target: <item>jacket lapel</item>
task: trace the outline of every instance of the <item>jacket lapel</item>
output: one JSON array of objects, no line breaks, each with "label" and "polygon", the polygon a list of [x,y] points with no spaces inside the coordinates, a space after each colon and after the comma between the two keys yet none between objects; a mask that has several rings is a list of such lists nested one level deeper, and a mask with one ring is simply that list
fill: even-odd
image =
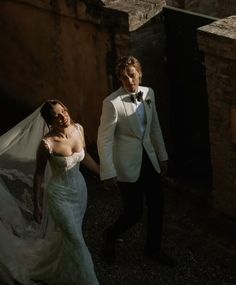
[{"label": "jacket lapel", "polygon": [[151,119],[152,109],[151,99],[149,97],[147,93],[144,93],[143,96],[143,101],[146,117],[146,126],[144,134],[144,137],[146,133],[150,128]]}]

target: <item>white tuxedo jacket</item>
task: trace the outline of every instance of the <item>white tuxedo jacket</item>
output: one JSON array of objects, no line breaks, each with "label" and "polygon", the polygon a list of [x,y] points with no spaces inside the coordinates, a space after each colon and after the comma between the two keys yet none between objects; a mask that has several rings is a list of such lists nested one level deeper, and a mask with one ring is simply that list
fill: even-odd
[{"label": "white tuxedo jacket", "polygon": [[140,123],[136,113],[133,108],[129,93],[128,93],[121,87],[104,99],[100,124],[98,130],[98,138],[97,140],[98,152],[100,160],[100,172],[101,180],[108,179],[117,176],[118,181],[127,182],[134,182],[138,179],[140,172],[142,160],[142,154],[144,147],[153,165],[157,172],[160,172],[159,161],[167,160],[168,158],[156,109],[154,92],[151,88],[139,86],[139,91],[143,91],[143,101],[146,118],[146,127],[143,135],[141,132]]}]

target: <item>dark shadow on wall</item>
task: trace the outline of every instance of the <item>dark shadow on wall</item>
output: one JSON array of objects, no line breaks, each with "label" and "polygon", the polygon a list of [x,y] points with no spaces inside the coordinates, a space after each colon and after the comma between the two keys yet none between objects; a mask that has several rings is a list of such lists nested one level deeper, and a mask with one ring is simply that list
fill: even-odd
[{"label": "dark shadow on wall", "polygon": [[28,109],[26,102],[21,102],[11,98],[11,96],[0,90],[0,119],[1,123],[0,134],[1,135],[8,131],[9,129],[13,127],[31,113],[32,111],[29,107]]},{"label": "dark shadow on wall", "polygon": [[204,54],[198,49],[197,38],[197,28],[208,24],[215,20],[211,17],[166,7],[164,11],[166,37],[167,55],[167,64],[169,92],[169,102],[170,124],[172,139],[172,151],[170,159],[171,163],[171,171],[172,175],[186,183],[190,183],[194,185],[205,186],[210,190],[212,185],[212,174],[210,153],[209,132],[208,97],[207,91],[204,58]]}]

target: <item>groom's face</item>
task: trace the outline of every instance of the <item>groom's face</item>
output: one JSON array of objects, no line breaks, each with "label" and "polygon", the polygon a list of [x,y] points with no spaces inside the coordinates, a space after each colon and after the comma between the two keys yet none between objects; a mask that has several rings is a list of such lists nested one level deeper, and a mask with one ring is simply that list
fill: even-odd
[{"label": "groom's face", "polygon": [[130,65],[131,66],[126,67],[126,69],[125,69],[121,72],[120,79],[122,85],[125,90],[130,93],[136,92],[138,89],[138,88],[140,81],[140,75],[139,73],[134,66]]}]

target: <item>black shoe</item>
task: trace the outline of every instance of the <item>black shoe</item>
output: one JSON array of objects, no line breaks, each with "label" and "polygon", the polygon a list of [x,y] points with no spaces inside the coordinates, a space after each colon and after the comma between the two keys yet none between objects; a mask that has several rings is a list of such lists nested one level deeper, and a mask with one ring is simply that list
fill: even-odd
[{"label": "black shoe", "polygon": [[114,263],[116,259],[115,244],[115,240],[113,239],[109,239],[107,233],[107,231],[104,231],[102,236],[103,238],[102,256],[105,261],[109,264],[110,264]]},{"label": "black shoe", "polygon": [[176,264],[175,260],[174,259],[163,252],[162,251],[157,253],[157,252],[153,251],[155,252],[146,252],[147,257],[152,260],[157,262],[162,265],[170,267],[174,267]]}]

